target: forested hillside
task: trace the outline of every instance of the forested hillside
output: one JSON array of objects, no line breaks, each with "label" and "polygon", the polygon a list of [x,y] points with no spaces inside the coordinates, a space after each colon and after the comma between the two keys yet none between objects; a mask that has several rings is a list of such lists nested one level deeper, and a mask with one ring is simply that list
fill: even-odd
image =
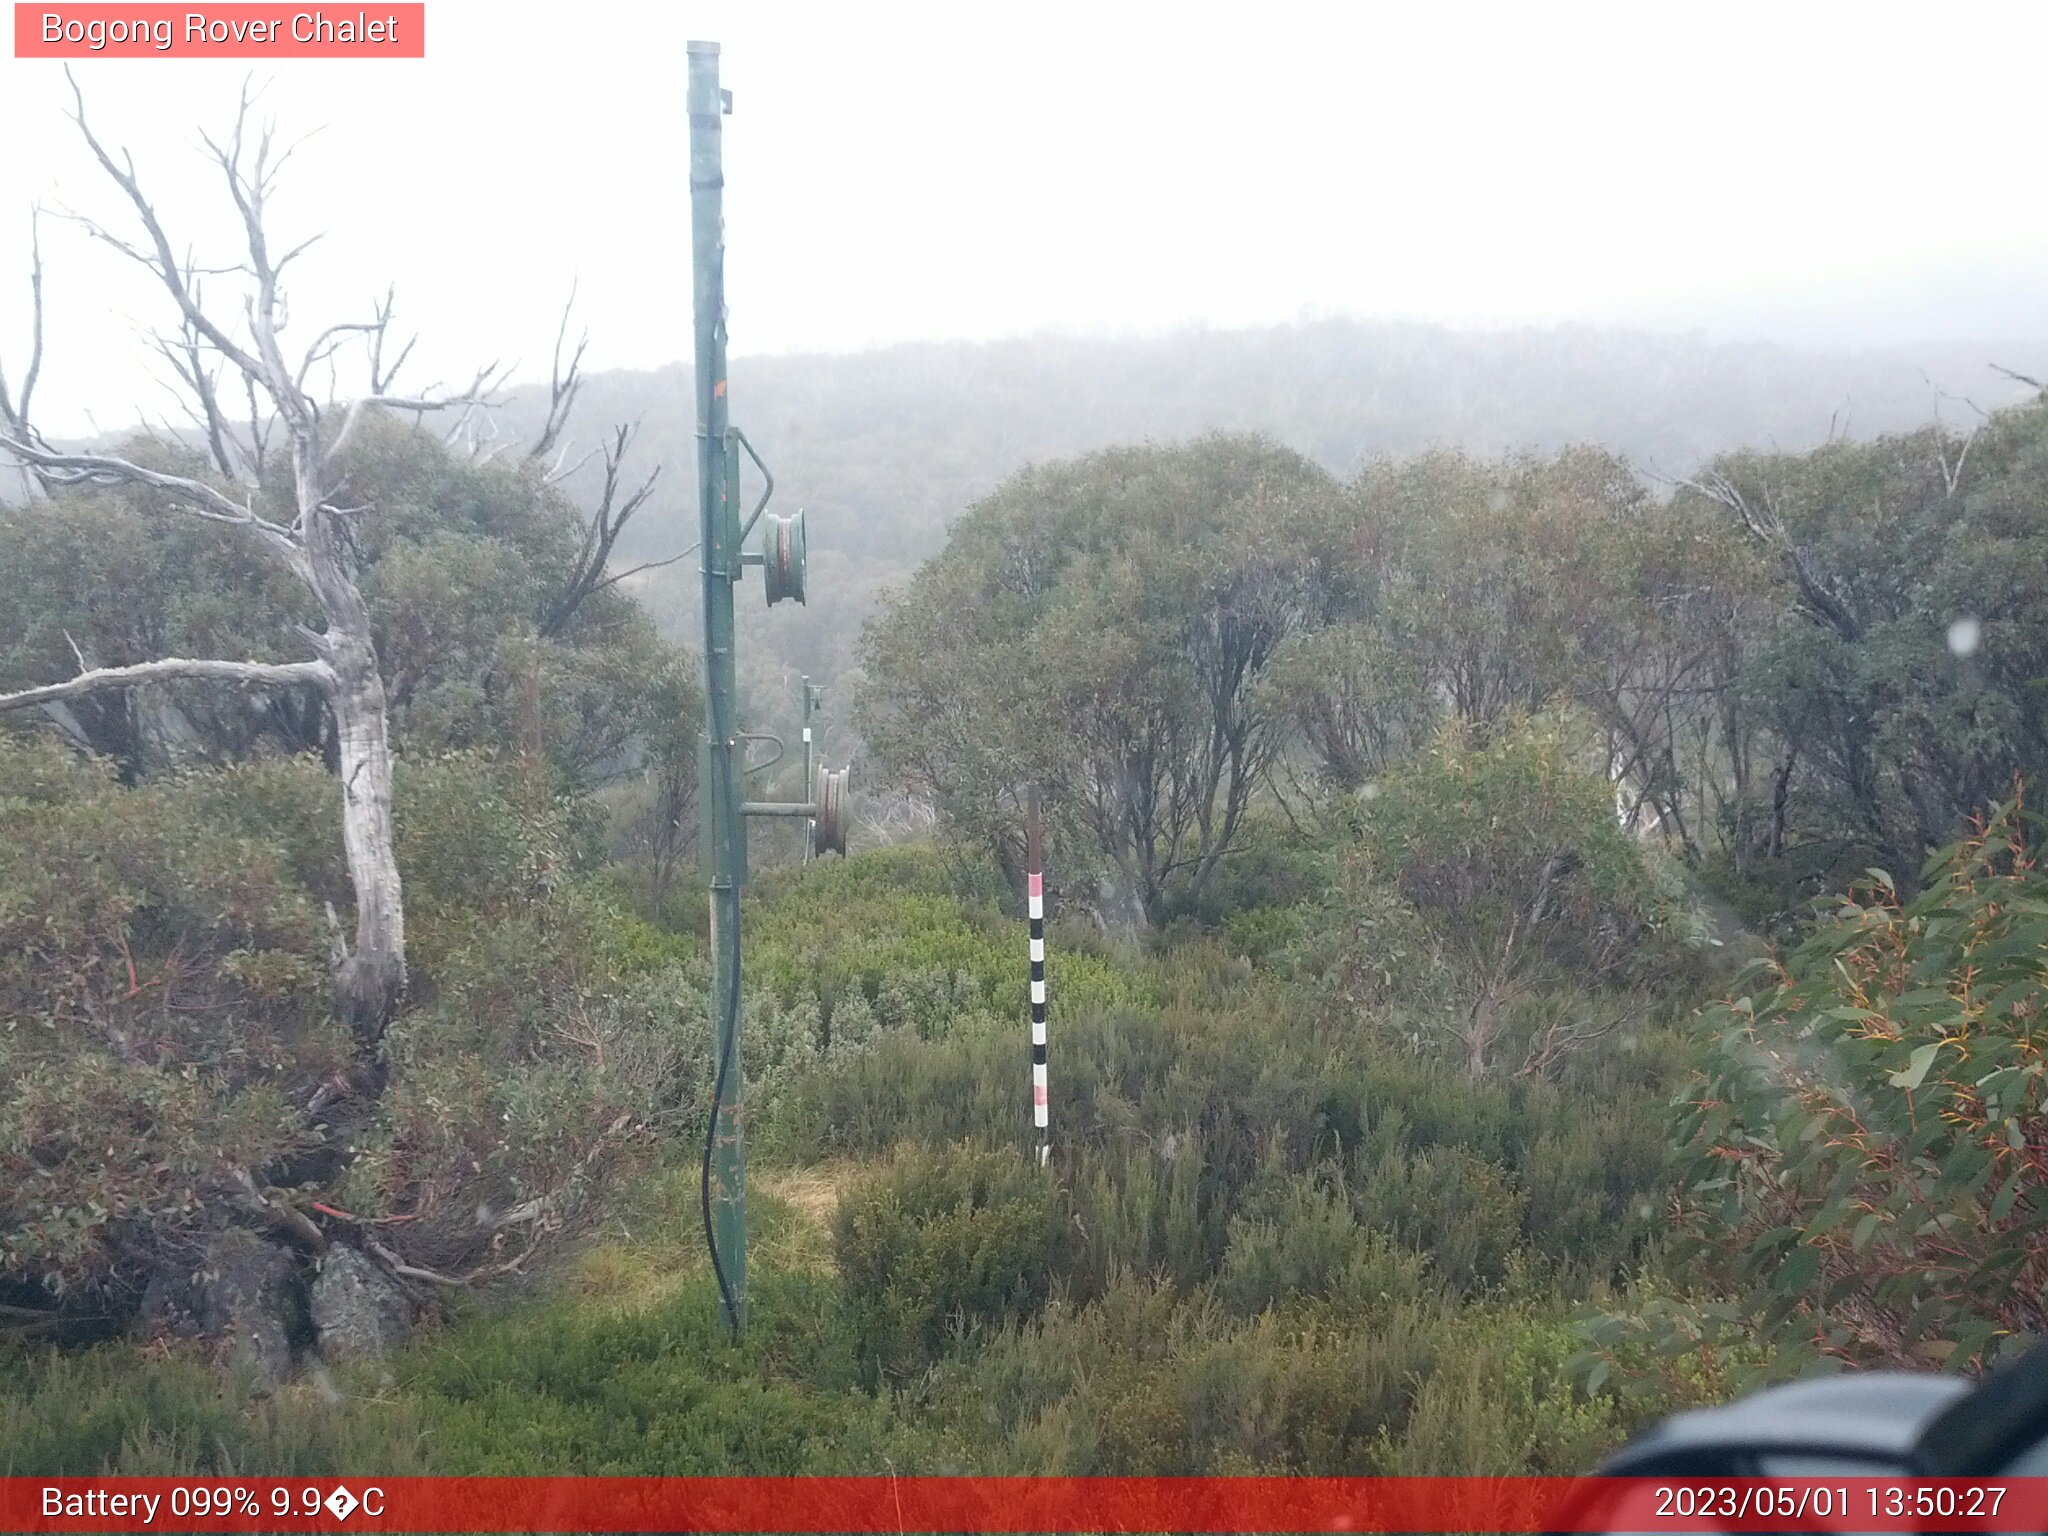
[{"label": "forested hillside", "polygon": [[[2048,339],[1963,342],[1896,351],[1832,352],[1578,327],[1468,333],[1435,326],[1331,319],[1254,331],[1191,331],[1154,338],[1038,337],[991,343],[914,344],[850,355],[744,356],[744,333],[732,366],[735,415],[777,474],[776,509],[807,508],[818,567],[805,614],[778,613],[771,631],[752,600],[741,605],[756,709],[780,714],[794,697],[794,673],[836,681],[879,594],[937,551],[958,513],[1022,466],[1109,446],[1227,431],[1263,432],[1341,477],[1376,457],[1448,446],[1483,456],[1596,441],[1624,455],[1659,489],[1720,453],[1744,448],[1801,450],[1838,435],[1859,441],[1941,419],[1960,430],[2030,392],[1991,365],[2039,374]],[[633,463],[664,466],[662,480],[619,544],[627,563],[670,556],[696,539],[687,369],[648,374],[594,372],[580,400],[582,453],[603,422],[641,422]],[[697,597],[691,562],[649,573],[638,589],[667,633],[693,640]],[[520,390],[507,399],[503,437],[531,441],[546,406],[545,391]],[[568,483],[586,501],[594,492],[600,467],[593,463]]]}]

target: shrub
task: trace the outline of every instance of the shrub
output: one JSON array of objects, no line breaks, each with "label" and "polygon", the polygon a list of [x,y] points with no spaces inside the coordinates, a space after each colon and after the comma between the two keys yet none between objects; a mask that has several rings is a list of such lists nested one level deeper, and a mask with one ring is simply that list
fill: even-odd
[{"label": "shrub", "polygon": [[928,1367],[953,1340],[1028,1317],[1045,1303],[1073,1231],[1065,1200],[1049,1175],[1025,1155],[965,1147],[938,1153],[909,1152],[842,1202],[834,1229],[837,1262],[855,1318],[858,1348],[871,1373],[898,1379]]},{"label": "shrub", "polygon": [[1461,1314],[1455,1327],[1447,1329],[1445,1356],[1420,1385],[1409,1417],[1379,1446],[1380,1472],[1393,1475],[1438,1476],[1506,1475],[1573,1476],[1585,1474],[1632,1428],[1616,1398],[1587,1394],[1571,1369],[1580,1341],[1564,1317],[1519,1306]]},{"label": "shrub", "polygon": [[1975,834],[1929,860],[1920,895],[1903,905],[1881,873],[1848,895],[1814,935],[1777,965],[1762,992],[1711,1009],[1705,1073],[1685,1093],[1675,1135],[1681,1156],[1682,1213],[1702,1259],[1735,1255],[1734,1279],[1755,1289],[1738,1323],[1795,1355],[1806,1341],[1845,1359],[1974,1367],[2048,1329],[2043,1299],[2048,1293],[2048,1201],[2037,1151],[2044,1112],[2043,1000],[2048,994],[2048,882],[2028,852],[2011,805]]},{"label": "shrub", "polygon": [[234,1205],[237,1173],[271,1169],[308,1150],[318,1138],[300,1108],[321,1080],[351,1064],[350,1040],[329,1012],[322,926],[289,854],[249,808],[318,805],[325,791],[316,765],[278,764],[163,780],[133,791],[52,746],[0,735],[0,1262],[0,1287],[92,1312],[131,1306],[158,1255],[195,1250],[199,1233]]},{"label": "shrub", "polygon": [[993,1339],[971,1364],[951,1364],[938,1375],[939,1397],[990,1444],[1006,1470],[1063,1475],[1223,1475],[1253,1472],[1341,1475],[1373,1472],[1384,1436],[1403,1425],[1417,1390],[1441,1357],[1447,1315],[1432,1304],[1396,1303],[1364,1327],[1270,1314],[1249,1321],[1231,1317],[1211,1295],[1182,1293],[1169,1282],[1125,1275],[1089,1306],[1056,1300],[1037,1320]]},{"label": "shrub", "polygon": [[1386,1234],[1360,1228],[1345,1197],[1305,1179],[1290,1181],[1268,1215],[1242,1211],[1230,1223],[1228,1245],[1216,1277],[1217,1292],[1236,1315],[1253,1316],[1280,1305],[1312,1300],[1333,1300],[1350,1309],[1384,1313],[1392,1303],[1420,1297],[1431,1289],[1425,1258],[1395,1245]]},{"label": "shrub", "polygon": [[1506,1276],[1509,1257],[1520,1241],[1525,1199],[1505,1169],[1462,1147],[1436,1147],[1407,1156],[1393,1153],[1362,1173],[1351,1197],[1360,1226],[1388,1232],[1408,1247],[1429,1257],[1433,1272],[1456,1289],[1469,1292],[1497,1284]]},{"label": "shrub", "polygon": [[[268,761],[125,786],[49,744],[0,734],[0,1262],[0,1288],[14,1301],[120,1320],[156,1269],[184,1263],[216,1226],[249,1220],[245,1180],[307,1210],[315,1199],[358,1218],[396,1218],[385,1235],[413,1261],[441,1268],[508,1259],[587,1213],[589,1195],[684,1114],[706,1046],[687,965],[658,974],[613,935],[629,932],[578,875],[579,815],[566,804],[524,809],[493,763],[475,755],[403,765],[398,782],[399,855],[413,909],[414,1006],[387,1033],[384,1091],[363,1095],[353,1041],[332,1015],[324,905],[344,894],[330,778],[311,760]],[[310,1109],[338,1083],[357,1085],[323,1126]]]},{"label": "shrub", "polygon": [[1571,734],[1560,722],[1540,719],[1481,738],[1451,726],[1429,751],[1398,766],[1351,802],[1359,836],[1338,880],[1335,943],[1325,952],[1331,1006],[1448,1048],[1475,1078],[1503,1066],[1545,1066],[1577,1037],[1552,1030],[1554,1015],[1515,1009],[1528,997],[1622,979],[1661,920],[1661,903],[1638,846],[1617,824],[1606,780],[1578,765]]}]

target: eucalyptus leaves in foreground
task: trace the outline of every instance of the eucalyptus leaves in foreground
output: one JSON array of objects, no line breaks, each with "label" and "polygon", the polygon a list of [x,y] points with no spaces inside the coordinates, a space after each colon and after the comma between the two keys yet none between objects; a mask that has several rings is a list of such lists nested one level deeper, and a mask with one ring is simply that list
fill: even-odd
[{"label": "eucalyptus leaves in foreground", "polygon": [[1679,1214],[1689,1238],[1737,1256],[1738,1278],[1755,1289],[1745,1322],[1784,1347],[1860,1362],[1977,1367],[2048,1329],[2048,1119],[2044,1119],[2044,1003],[2048,1003],[2048,882],[2021,836],[2022,814],[2013,801],[1926,865],[1921,893],[1902,905],[1890,877],[1876,870],[1782,963],[1766,991],[1720,1004],[1704,1017],[1717,1032],[1703,1077],[1682,1096]]}]

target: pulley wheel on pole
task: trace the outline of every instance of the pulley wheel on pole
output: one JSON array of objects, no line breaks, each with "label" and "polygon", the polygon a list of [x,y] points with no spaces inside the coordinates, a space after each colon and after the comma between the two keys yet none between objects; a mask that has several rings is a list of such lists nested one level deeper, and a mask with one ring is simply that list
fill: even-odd
[{"label": "pulley wheel on pole", "polygon": [[833,851],[845,856],[849,808],[850,767],[838,770],[822,769],[820,775],[817,804],[818,813],[814,822],[814,844],[817,854]]},{"label": "pulley wheel on pole", "polygon": [[789,598],[804,605],[807,546],[804,511],[799,510],[793,517],[783,518],[771,513],[763,514],[762,559],[766,600],[770,606]]}]

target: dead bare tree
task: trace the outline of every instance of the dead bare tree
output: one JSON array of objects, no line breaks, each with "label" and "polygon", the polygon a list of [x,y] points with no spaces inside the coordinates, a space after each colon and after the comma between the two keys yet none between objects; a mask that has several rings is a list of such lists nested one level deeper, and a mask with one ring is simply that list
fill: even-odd
[{"label": "dead bare tree", "polygon": [[1811,618],[1852,644],[1862,636],[1862,625],[1809,555],[1790,535],[1775,498],[1768,488],[1754,501],[1727,475],[1715,469],[1699,480],[1678,480],[1677,485],[1695,491],[1733,513],[1746,533],[1780,558],[1799,595],[1799,605]]},{"label": "dead bare tree", "polygon": [[623,461],[637,429],[637,424],[617,426],[601,449],[604,469],[598,500],[585,522],[583,539],[571,575],[543,618],[540,630],[544,637],[562,633],[580,607],[592,596],[644,572],[672,565],[697,549],[695,544],[673,556],[644,562],[614,573],[608,569],[613,549],[630,519],[650,497],[661,472],[658,464],[635,489],[621,496]]},{"label": "dead bare tree", "polygon": [[568,579],[541,614],[540,633],[549,639],[564,633],[588,599],[641,573],[673,565],[697,549],[696,543],[670,557],[647,561],[616,573],[609,569],[613,551],[630,520],[651,497],[662,470],[658,463],[632,491],[625,490],[625,458],[639,430],[639,423],[614,425],[607,439],[570,463],[567,430],[574,405],[583,385],[582,363],[589,339],[585,331],[570,348],[568,338],[576,292],[573,285],[559,323],[552,356],[548,408],[539,435],[523,456],[527,464],[537,470],[546,484],[557,487],[576,474],[593,458],[602,458],[602,475],[595,504],[585,517],[582,541]]},{"label": "dead bare tree", "polygon": [[[41,266],[35,267],[35,341],[18,398],[0,389],[0,446],[47,490],[84,484],[150,487],[189,515],[243,530],[317,596],[326,627],[299,629],[312,659],[282,664],[174,657],[128,666],[87,669],[63,683],[0,695],[0,712],[164,679],[203,679],[260,687],[315,685],[332,717],[342,791],[342,835],[356,909],[352,945],[336,929],[334,988],[364,1066],[380,1076],[380,1041],[401,1000],[406,980],[404,904],[393,838],[391,724],[367,606],[353,576],[349,520],[367,509],[345,505],[344,455],[366,415],[382,409],[416,413],[473,407],[488,398],[498,370],[484,368],[465,390],[399,395],[391,386],[410,344],[384,364],[393,311],[388,295],[368,320],[343,322],[321,330],[295,364],[283,350],[289,310],[281,279],[312,238],[276,254],[265,224],[266,206],[291,150],[275,153],[271,126],[254,130],[246,87],[225,144],[204,140],[240,220],[242,253],[229,267],[202,268],[183,258],[141,185],[132,155],[111,153],[92,130],[75,80],[73,120],[99,165],[124,195],[141,227],[134,239],[79,214],[66,215],[93,237],[139,265],[167,292],[178,327],[158,342],[179,380],[219,482],[157,470],[118,456],[58,451],[36,430],[28,411],[42,352]],[[308,393],[308,375],[352,342],[367,352],[368,388],[339,410]],[[273,431],[290,447],[290,517],[259,510]],[[227,318],[203,301],[202,284],[209,277],[229,277],[244,288],[239,318]],[[245,423],[224,404],[225,385],[249,401]]]},{"label": "dead bare tree", "polygon": [[[573,284],[559,324],[551,364],[550,403],[541,433],[526,455],[529,462],[542,463],[561,441],[582,383],[581,363],[589,341],[587,330],[580,336],[564,367],[563,354],[575,298],[575,288]],[[551,482],[573,472],[581,463],[563,471],[566,447],[546,475]]]}]

